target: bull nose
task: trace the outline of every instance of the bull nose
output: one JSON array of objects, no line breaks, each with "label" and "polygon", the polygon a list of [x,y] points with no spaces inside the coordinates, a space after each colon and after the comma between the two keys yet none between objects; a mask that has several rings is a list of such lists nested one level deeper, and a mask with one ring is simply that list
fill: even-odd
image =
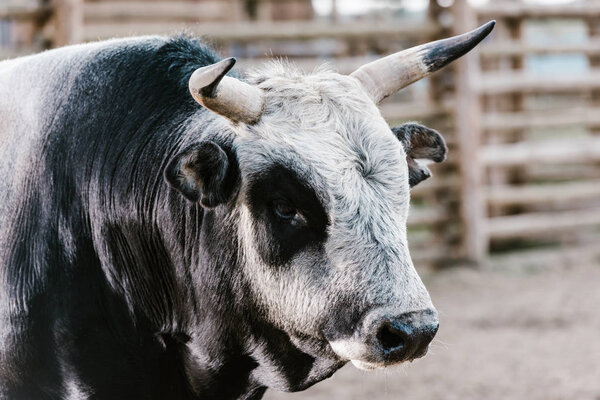
[{"label": "bull nose", "polygon": [[376,332],[375,341],[387,362],[398,362],[415,359],[424,356],[427,352],[428,346],[437,332],[439,324],[435,311],[429,310],[420,311],[403,314],[395,317],[387,316],[382,317],[378,322]]}]

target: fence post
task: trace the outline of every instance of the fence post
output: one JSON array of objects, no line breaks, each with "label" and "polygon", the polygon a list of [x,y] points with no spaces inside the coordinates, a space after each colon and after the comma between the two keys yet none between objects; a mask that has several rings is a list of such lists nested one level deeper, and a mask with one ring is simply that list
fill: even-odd
[{"label": "fence post", "polygon": [[[483,192],[484,168],[479,159],[479,153],[481,129],[481,106],[477,88],[477,83],[480,77],[480,62],[477,51],[475,50],[468,55],[460,59],[456,65],[456,86],[455,119],[457,138],[460,150],[459,159],[459,167],[461,179],[460,197],[460,210],[462,225],[462,239],[464,255],[470,260],[480,263],[485,261],[488,250],[488,238],[486,230],[486,206]],[[453,6],[455,35],[477,27],[477,17],[466,0],[456,0]]]},{"label": "fence post", "polygon": [[[588,32],[589,40],[595,40],[600,38],[600,21],[596,18],[587,18],[586,23]],[[590,104],[592,107],[596,107],[600,106],[600,90],[592,90],[590,97]],[[588,56],[589,65],[591,69],[597,69],[600,65],[600,56],[596,54]],[[591,133],[596,135],[600,133],[600,126],[590,126]]]},{"label": "fence post", "polygon": [[54,24],[55,30],[53,43],[53,47],[57,47],[81,42],[83,38],[82,32],[83,28],[83,0],[53,0],[54,16]]},{"label": "fence post", "polygon": [[[435,268],[442,266],[447,260],[454,260],[461,255],[457,251],[456,241],[457,237],[456,227],[461,223],[456,216],[456,202],[459,197],[458,190],[454,188],[450,189],[447,185],[441,185],[432,189],[424,199],[428,207],[438,210],[448,216],[444,221],[431,224],[430,228],[432,236],[429,242],[434,246],[445,252],[445,259],[432,261],[431,266]],[[454,100],[454,89],[453,85],[454,71],[450,68],[445,68],[430,76],[428,88],[427,103],[437,108],[445,109],[444,105]],[[440,5],[437,0],[429,0],[428,15],[428,20],[439,28],[434,34],[427,37],[427,41],[438,40],[452,35],[452,27],[448,20],[452,10]],[[439,130],[445,138],[449,149],[449,158],[455,157],[458,153],[456,146],[457,141],[453,121],[453,114],[449,112],[430,119],[433,127]],[[449,163],[445,163],[437,167],[432,166],[434,177],[438,182],[451,179],[457,173],[456,168]]]}]

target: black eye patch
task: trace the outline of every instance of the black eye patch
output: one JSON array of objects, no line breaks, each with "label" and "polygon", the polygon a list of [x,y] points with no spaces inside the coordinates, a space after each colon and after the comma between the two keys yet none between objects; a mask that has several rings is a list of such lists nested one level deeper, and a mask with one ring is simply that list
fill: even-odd
[{"label": "black eye patch", "polygon": [[[327,236],[327,227],[329,223],[327,213],[312,188],[293,171],[281,165],[274,165],[250,181],[248,195],[250,211],[255,222],[255,233],[259,254],[266,263],[273,265],[282,265],[286,263],[298,252],[310,247],[317,248],[323,244]],[[282,202],[296,210],[304,220],[304,224],[295,224],[286,219],[281,217],[281,212],[276,210]]]}]

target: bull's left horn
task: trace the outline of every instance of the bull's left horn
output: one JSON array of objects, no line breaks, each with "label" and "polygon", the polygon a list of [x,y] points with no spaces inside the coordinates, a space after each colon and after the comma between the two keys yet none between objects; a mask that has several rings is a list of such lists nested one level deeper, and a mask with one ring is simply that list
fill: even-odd
[{"label": "bull's left horn", "polygon": [[262,90],[232,77],[225,76],[235,63],[235,58],[228,58],[214,64],[197,69],[191,76],[189,82],[189,89],[194,99],[204,107],[235,122],[243,122],[249,124],[257,122],[260,118],[262,111],[264,99]]},{"label": "bull's left horn", "polygon": [[355,71],[351,75],[359,80],[374,102],[378,103],[389,96],[412,83],[425,77],[441,68],[470,51],[490,33],[495,25],[495,21],[491,21],[472,31],[458,36],[457,36],[420,45],[385,57],[364,65]]}]

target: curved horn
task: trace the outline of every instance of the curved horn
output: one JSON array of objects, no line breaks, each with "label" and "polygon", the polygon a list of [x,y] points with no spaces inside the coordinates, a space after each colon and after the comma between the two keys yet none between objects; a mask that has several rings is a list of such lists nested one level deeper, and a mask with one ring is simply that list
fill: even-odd
[{"label": "curved horn", "polygon": [[378,103],[392,94],[414,82],[423,78],[445,66],[470,51],[490,33],[495,25],[495,21],[491,21],[470,32],[457,36],[420,45],[385,57],[364,65],[355,71],[351,75],[359,80],[374,102]]},{"label": "curved horn", "polygon": [[189,89],[194,99],[204,107],[235,122],[243,122],[249,124],[257,122],[260,118],[263,106],[263,95],[262,90],[239,80],[225,75],[235,64],[236,58],[228,58],[214,64],[197,69],[191,76],[189,82]]}]

